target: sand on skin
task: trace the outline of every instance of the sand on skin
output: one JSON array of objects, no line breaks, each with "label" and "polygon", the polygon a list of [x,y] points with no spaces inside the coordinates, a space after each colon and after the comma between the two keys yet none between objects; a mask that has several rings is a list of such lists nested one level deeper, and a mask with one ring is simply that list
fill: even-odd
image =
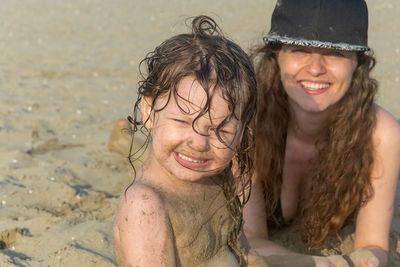
[{"label": "sand on skin", "polygon": [[[19,1],[3,0],[0,9],[0,117],[0,266],[116,266],[111,231],[119,193],[132,181],[133,173],[126,158],[107,150],[106,145],[112,122],[130,114],[132,110],[139,76],[138,65],[141,59],[159,43],[172,35],[186,31],[185,18],[203,13],[213,16],[228,35],[245,49],[258,42],[266,30],[275,1],[194,1],[164,1],[48,0],[23,0]],[[396,29],[399,24],[400,8],[395,0],[368,0],[370,15],[370,46],[374,48],[379,63],[374,73],[381,86],[378,102],[400,119],[399,91],[400,77],[400,32]],[[400,192],[398,187],[395,213],[391,233],[391,258],[393,266],[400,265]],[[323,254],[351,250],[351,236],[344,233],[342,242],[324,250]],[[276,235],[277,240],[294,249],[301,249],[293,240],[293,235]]]}]

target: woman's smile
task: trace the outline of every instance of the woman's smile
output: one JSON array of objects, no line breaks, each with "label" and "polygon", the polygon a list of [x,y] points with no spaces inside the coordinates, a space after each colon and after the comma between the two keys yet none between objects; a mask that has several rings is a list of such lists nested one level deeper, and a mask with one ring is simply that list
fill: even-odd
[{"label": "woman's smile", "polygon": [[300,85],[307,94],[314,95],[318,95],[323,93],[329,90],[331,84],[330,83],[320,82],[301,81],[300,81],[299,83]]},{"label": "woman's smile", "polygon": [[332,53],[332,49],[328,49],[309,47],[304,47],[292,45],[283,45],[278,56],[278,60],[281,76],[281,81],[284,89],[288,95],[290,102],[306,112],[321,112],[326,110],[331,106],[337,103],[345,94],[349,89],[352,79],[353,73],[357,65],[357,57],[355,52],[345,51],[338,53]]}]

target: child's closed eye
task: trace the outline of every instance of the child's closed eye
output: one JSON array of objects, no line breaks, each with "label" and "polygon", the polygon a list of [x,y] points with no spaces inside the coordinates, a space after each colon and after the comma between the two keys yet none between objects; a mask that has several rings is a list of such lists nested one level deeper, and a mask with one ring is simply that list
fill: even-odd
[{"label": "child's closed eye", "polygon": [[187,125],[192,124],[190,122],[185,120],[173,118],[172,120],[180,124],[184,124]]},{"label": "child's closed eye", "polygon": [[217,130],[221,138],[226,139],[225,141],[228,140],[232,139],[234,136],[236,132],[235,130],[231,129],[225,129],[223,128],[219,129],[219,132],[215,127],[214,132],[217,133]]},{"label": "child's closed eye", "polygon": [[234,133],[232,131],[226,130],[221,129],[219,132],[224,135],[234,135]]}]

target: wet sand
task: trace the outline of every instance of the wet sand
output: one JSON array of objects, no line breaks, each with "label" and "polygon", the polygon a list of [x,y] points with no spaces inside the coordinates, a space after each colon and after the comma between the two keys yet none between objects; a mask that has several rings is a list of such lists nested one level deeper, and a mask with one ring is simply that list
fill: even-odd
[{"label": "wet sand", "polygon": [[[185,18],[201,14],[213,16],[226,34],[247,50],[254,44],[261,42],[261,36],[267,31],[274,2],[257,0],[248,2],[235,0],[218,3],[214,1],[155,1],[57,0],[3,0],[0,9],[0,116],[0,266],[115,266],[111,229],[119,194],[131,181],[133,173],[126,159],[118,154],[108,151],[106,145],[113,120],[125,117],[131,113],[136,95],[138,76],[138,65],[141,59],[158,44],[170,36],[186,31]],[[400,32],[396,30],[400,22],[400,8],[395,0],[369,0],[370,20],[370,46],[374,48],[378,63],[374,73],[381,86],[378,102],[400,119],[400,67]],[[395,213],[391,235],[391,250],[392,266],[400,265],[400,192],[398,188]],[[351,235],[333,248],[340,252],[351,249]],[[277,240],[295,249],[301,249],[291,244],[291,236],[278,235]]]}]

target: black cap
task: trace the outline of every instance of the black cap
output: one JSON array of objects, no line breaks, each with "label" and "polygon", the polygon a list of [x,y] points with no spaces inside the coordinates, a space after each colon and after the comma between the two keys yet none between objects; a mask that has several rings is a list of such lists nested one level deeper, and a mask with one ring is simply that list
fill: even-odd
[{"label": "black cap", "polygon": [[299,45],[353,51],[366,51],[370,50],[367,43],[368,23],[368,13],[367,6],[364,0],[278,0],[271,19],[271,28],[268,34],[263,40],[269,43],[278,43]]}]

